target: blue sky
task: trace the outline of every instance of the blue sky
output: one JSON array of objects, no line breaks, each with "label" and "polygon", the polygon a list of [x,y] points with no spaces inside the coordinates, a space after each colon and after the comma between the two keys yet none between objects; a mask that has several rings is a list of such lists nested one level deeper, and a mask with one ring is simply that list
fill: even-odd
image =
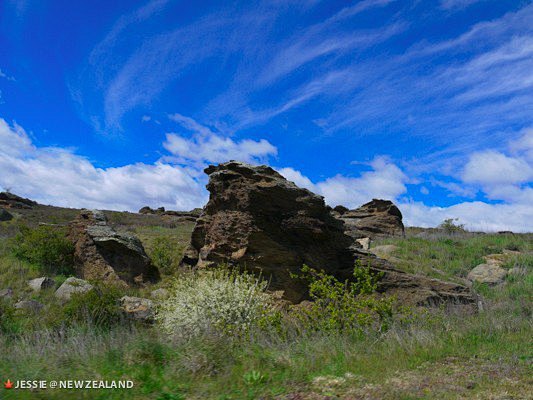
[{"label": "blue sky", "polygon": [[446,218],[455,217],[472,229],[533,231],[533,3],[529,1],[450,0],[430,1],[395,1],[389,0],[331,1],[195,2],[161,0],[92,2],[3,0],[0,4],[0,186],[45,203],[64,206],[136,210],[145,204],[183,210],[203,205],[207,199],[205,165],[234,159],[271,165],[288,178],[324,196],[328,204],[355,207],[377,196],[397,201],[408,225],[434,226]]}]

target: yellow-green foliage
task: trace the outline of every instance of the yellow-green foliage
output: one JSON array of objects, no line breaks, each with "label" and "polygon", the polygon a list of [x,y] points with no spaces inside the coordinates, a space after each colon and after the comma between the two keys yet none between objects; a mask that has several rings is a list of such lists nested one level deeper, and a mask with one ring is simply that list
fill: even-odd
[{"label": "yellow-green foliage", "polygon": [[119,299],[123,294],[120,289],[112,286],[102,286],[86,293],[74,293],[70,299],[64,306],[62,310],[57,314],[59,322],[69,325],[86,325],[97,328],[108,329],[125,321],[119,305]]},{"label": "yellow-green foliage", "polygon": [[209,270],[189,272],[176,279],[173,284],[170,297],[161,304],[157,314],[156,319],[165,332],[171,335],[187,339],[209,333],[219,333],[240,335],[261,324],[262,320],[273,311],[270,300],[270,296],[265,292],[267,283],[251,274],[225,268],[217,268]]},{"label": "yellow-green foliage", "polygon": [[66,233],[64,229],[59,227],[45,226],[39,226],[35,228],[29,228],[23,226],[13,240],[12,245],[12,252],[18,258],[34,264],[44,273],[55,274],[63,274],[67,275],[73,273],[74,255],[74,246],[66,237]]},{"label": "yellow-green foliage", "polygon": [[323,271],[318,271],[307,266],[303,267],[300,277],[309,281],[309,293],[313,301],[306,307],[296,308],[295,316],[304,322],[304,328],[319,331],[333,331],[337,332],[358,331],[362,329],[373,328],[379,331],[386,330],[392,320],[394,299],[380,296],[375,293],[380,276],[371,272],[369,268],[360,265],[356,265],[353,272],[354,277],[352,281],[341,282],[333,276],[327,274]]},{"label": "yellow-green foliage", "polygon": [[155,238],[152,245],[151,254],[151,258],[154,265],[164,274],[170,274],[171,272],[174,261],[173,247],[172,243],[168,238],[163,236]]}]

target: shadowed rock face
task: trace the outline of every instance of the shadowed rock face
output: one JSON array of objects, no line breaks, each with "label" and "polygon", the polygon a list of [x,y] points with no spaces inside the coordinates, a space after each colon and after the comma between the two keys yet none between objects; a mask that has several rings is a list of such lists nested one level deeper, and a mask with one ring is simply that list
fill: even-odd
[{"label": "shadowed rock face", "polygon": [[21,197],[11,193],[7,192],[0,192],[0,206],[7,208],[20,209],[29,209],[38,204],[38,203],[29,199]]},{"label": "shadowed rock face", "polygon": [[147,281],[151,282],[159,279],[159,273],[156,267],[152,265],[139,239],[131,234],[117,232],[108,225],[105,215],[100,211],[83,210],[77,219],[71,223],[69,237],[75,245],[75,259],[78,275],[85,279],[101,280],[118,283],[125,286],[131,284],[140,284]]},{"label": "shadowed rock face", "polygon": [[354,210],[350,210],[337,206],[334,210],[334,215],[343,221],[345,225],[346,233],[355,239],[367,237],[373,238],[387,236],[405,236],[401,211],[389,200],[373,199],[373,200]]},{"label": "shadowed rock face", "polygon": [[13,219],[13,215],[11,214],[6,210],[2,208],[0,208],[0,221],[8,221]]},{"label": "shadowed rock face", "polygon": [[416,277],[393,269],[388,262],[356,248],[353,244],[353,238],[346,234],[343,221],[334,217],[321,197],[288,181],[270,167],[264,166],[253,166],[239,162],[232,161],[216,166],[209,166],[205,171],[209,176],[208,189],[210,193],[210,198],[192,233],[191,243],[184,256],[181,264],[203,268],[222,263],[235,265],[259,272],[271,281],[270,290],[284,290],[284,297],[293,302],[298,302],[306,298],[307,290],[303,283],[290,277],[291,273],[298,273],[303,264],[323,270],[344,280],[350,278],[356,261],[371,266],[373,270],[383,272],[380,291],[393,293],[402,292],[407,296],[397,296],[407,304],[417,304],[446,302],[471,303],[475,300],[466,288],[454,284]]}]

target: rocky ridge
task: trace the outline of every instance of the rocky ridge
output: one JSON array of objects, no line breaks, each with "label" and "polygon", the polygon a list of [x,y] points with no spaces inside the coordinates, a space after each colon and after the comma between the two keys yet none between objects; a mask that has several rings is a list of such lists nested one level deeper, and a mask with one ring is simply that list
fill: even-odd
[{"label": "rocky ridge", "polygon": [[[477,299],[466,287],[452,283],[411,275],[395,269],[390,263],[360,249],[355,243],[354,236],[348,234],[344,218],[340,218],[338,210],[332,212],[325,204],[322,197],[295,185],[268,166],[252,166],[241,162],[232,161],[216,166],[211,165],[204,170],[209,176],[208,188],[210,197],[193,231],[190,245],[186,251],[181,264],[198,268],[206,268],[221,263],[239,266],[260,273],[270,281],[270,290],[284,290],[284,298],[296,303],[306,298],[306,286],[291,277],[305,264],[316,269],[324,270],[342,280],[349,279],[356,264],[367,266],[382,276],[378,290],[396,296],[402,303],[414,305],[443,304],[462,304],[475,305]],[[365,212],[352,213],[353,220],[357,214],[366,223],[357,225],[357,229],[362,229],[372,221],[389,221],[395,218],[395,229],[386,228],[391,224],[382,222],[382,230],[396,234],[403,234],[399,210],[389,202],[376,200],[364,206]],[[373,210],[379,211],[379,217],[366,216]]]}]

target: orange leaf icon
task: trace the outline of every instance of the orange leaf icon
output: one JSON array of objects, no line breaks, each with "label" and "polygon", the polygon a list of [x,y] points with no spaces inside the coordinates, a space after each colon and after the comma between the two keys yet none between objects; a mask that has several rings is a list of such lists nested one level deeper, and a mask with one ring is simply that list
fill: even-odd
[{"label": "orange leaf icon", "polygon": [[5,389],[11,389],[13,387],[13,383],[9,380],[11,379],[8,379],[7,382],[4,383]]}]

